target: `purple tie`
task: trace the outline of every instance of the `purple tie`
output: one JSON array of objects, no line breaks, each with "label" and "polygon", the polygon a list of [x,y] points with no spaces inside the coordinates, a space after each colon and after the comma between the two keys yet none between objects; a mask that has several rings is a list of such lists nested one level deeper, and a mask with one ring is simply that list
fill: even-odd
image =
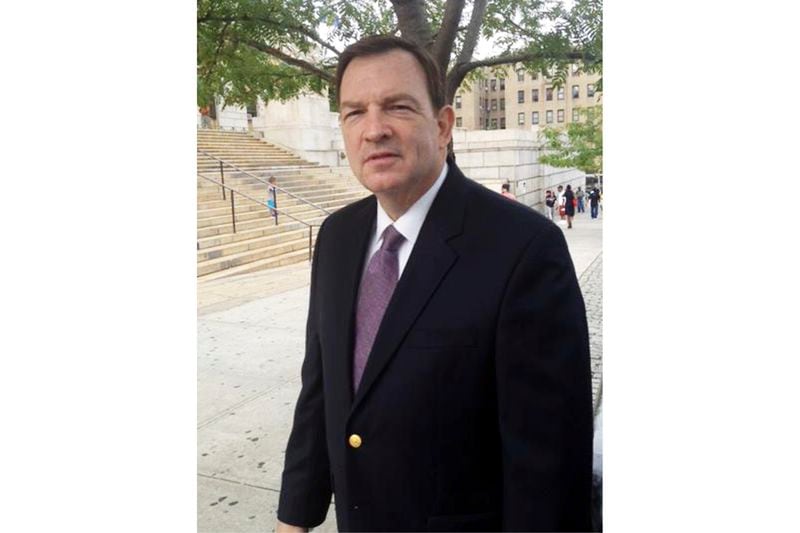
[{"label": "purple tie", "polygon": [[398,250],[405,238],[390,224],[383,232],[383,242],[380,248],[371,258],[361,280],[357,305],[355,331],[355,345],[353,367],[353,391],[357,391],[370,352],[385,311],[397,283],[399,270],[398,259]]}]

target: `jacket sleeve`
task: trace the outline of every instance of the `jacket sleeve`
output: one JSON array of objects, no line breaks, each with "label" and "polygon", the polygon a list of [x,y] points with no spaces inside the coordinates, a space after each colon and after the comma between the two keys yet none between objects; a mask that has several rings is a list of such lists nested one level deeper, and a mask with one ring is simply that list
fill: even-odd
[{"label": "jacket sleeve", "polygon": [[309,528],[317,526],[324,521],[330,504],[332,491],[326,440],[321,351],[318,332],[318,271],[320,267],[319,255],[322,239],[322,226],[318,233],[313,260],[306,337],[306,351],[301,373],[302,388],[295,409],[293,426],[287,446],[278,510],[278,519],[287,524]]},{"label": "jacket sleeve", "polygon": [[557,226],[549,223],[525,248],[509,280],[497,323],[495,365],[497,384],[499,426],[502,450],[503,498],[503,531],[587,531],[591,529],[590,508],[593,425],[589,344],[584,303],[563,234]]}]

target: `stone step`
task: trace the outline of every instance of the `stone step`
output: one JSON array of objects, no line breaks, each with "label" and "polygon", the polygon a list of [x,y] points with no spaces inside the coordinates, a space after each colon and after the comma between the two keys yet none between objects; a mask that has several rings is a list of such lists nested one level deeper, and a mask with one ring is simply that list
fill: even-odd
[{"label": "stone step", "polygon": [[300,230],[284,231],[270,235],[226,243],[211,247],[202,249],[197,251],[197,262],[199,263],[237,254],[251,250],[255,250],[305,238],[307,242],[308,236],[308,229],[298,229]]},{"label": "stone step", "polygon": [[[296,222],[295,218],[307,223],[307,219],[318,216],[327,216],[327,213],[306,204],[300,204],[295,206],[291,206],[287,208],[277,208],[282,211],[279,215],[279,221],[289,221]],[[273,219],[266,208],[243,211],[236,209],[236,223],[237,229],[247,227],[248,223],[259,220],[269,221],[271,224]],[[197,220],[197,226],[198,230],[216,226],[232,226],[230,211],[226,214],[208,217]],[[339,200],[322,206],[329,212],[333,212],[338,209],[351,202],[343,201]],[[292,216],[282,216],[287,214]]]},{"label": "stone step", "polygon": [[[291,221],[277,225],[271,224],[257,228],[243,231],[237,229],[237,233],[230,232],[212,236],[197,239],[198,250],[203,250],[220,246],[227,244],[281,234],[282,233],[297,231],[297,230],[308,231],[308,227],[298,222]],[[317,222],[312,222],[315,224],[320,223],[324,218]]]},{"label": "stone step", "polygon": [[228,141],[210,142],[199,142],[197,146],[199,150],[209,152],[213,150],[218,151],[255,150],[253,151],[270,151],[286,153],[293,153],[288,150],[272,145],[255,140],[250,141],[238,141],[232,142]]},{"label": "stone step", "polygon": [[229,147],[225,148],[217,147],[210,147],[198,146],[197,158],[207,158],[211,156],[224,159],[227,156],[238,156],[240,157],[254,155],[266,155],[301,158],[297,155],[283,150],[278,150],[266,147],[261,147],[257,146],[251,147]]},{"label": "stone step", "polygon": [[[241,232],[275,226],[273,218],[264,210],[255,212],[256,216],[247,216],[245,220],[241,220],[237,214],[236,226],[237,232]],[[202,226],[198,226],[197,231],[198,239],[209,237],[222,235],[233,232],[230,215],[223,217],[219,217],[216,224],[207,223]],[[329,216],[325,213],[315,209],[310,209],[305,211],[290,213],[297,221],[287,216],[279,217],[279,225],[299,223],[298,220],[311,225],[315,220]],[[328,210],[334,212],[344,205],[333,208]]]},{"label": "stone step", "polygon": [[[350,178],[331,176],[316,177],[306,176],[300,176],[287,179],[279,179],[276,184],[279,188],[278,193],[283,189],[291,191],[313,188],[323,190],[333,188],[358,188],[362,186],[355,180]],[[225,185],[237,189],[266,192],[269,185],[266,180],[262,181],[251,176],[232,177],[226,174],[224,179]],[[197,192],[213,196],[214,191],[221,193],[220,176],[209,172],[204,172],[197,176]]]},{"label": "stone step", "polygon": [[292,151],[256,140],[250,141],[240,141],[232,142],[228,141],[210,142],[199,142],[196,147],[200,151],[208,152],[215,151],[242,150],[265,151],[275,151],[290,154],[295,154]]},{"label": "stone step", "polygon": [[[286,187],[276,193],[279,200],[283,198],[290,199],[290,193],[303,199],[310,200],[323,197],[330,194],[336,194],[344,192],[355,192],[365,189],[354,184],[350,185],[343,183],[315,183],[314,181]],[[226,179],[226,185],[232,188],[237,192],[249,195],[258,199],[266,199],[268,194],[266,185],[260,184],[249,184],[231,183]],[[221,186],[212,183],[213,187],[203,187],[202,190],[197,190],[197,198],[199,202],[206,202],[223,201]],[[226,198],[228,189],[226,189]]]},{"label": "stone step", "polygon": [[[330,210],[328,206],[338,205],[343,202],[350,203],[363,197],[365,195],[358,191],[354,191],[314,198],[305,198],[319,206]],[[230,200],[221,200],[211,205],[204,204],[197,209],[197,220],[214,217],[226,216],[230,216]],[[302,206],[308,206],[308,204],[295,199],[279,197],[277,207],[282,211],[286,211],[293,215],[292,209]],[[250,201],[245,202],[240,205],[236,204],[236,213],[251,211],[268,210],[266,206]]]},{"label": "stone step", "polygon": [[202,276],[198,277],[204,281],[208,281],[236,275],[255,272],[271,268],[275,268],[310,260],[307,248],[305,249],[296,251],[279,256],[266,259],[245,264],[237,267],[233,267]]},{"label": "stone step", "polygon": [[[221,206],[209,209],[198,210],[197,217],[198,227],[207,227],[216,224],[205,222],[210,220],[216,223],[222,222],[227,223],[230,219],[230,202],[225,206]],[[317,212],[324,214],[324,212],[306,203],[295,201],[289,204],[278,202],[279,213],[292,215],[299,218],[298,213]],[[251,201],[244,201],[241,205],[237,205],[235,210],[237,223],[251,218],[239,217],[246,213],[268,213],[268,207]],[[348,204],[361,198],[361,195],[342,196],[314,202],[318,206],[328,211]]]},{"label": "stone step", "polygon": [[[276,192],[279,204],[288,201],[300,201],[305,200],[314,202],[318,199],[323,199],[331,195],[348,194],[362,192],[366,194],[366,190],[360,187],[334,186],[330,185],[318,186],[308,185],[310,186],[286,189],[290,192],[280,191]],[[220,203],[216,208],[229,201],[228,189],[226,189],[226,198],[222,198],[222,189],[218,186],[213,189],[209,189],[197,192],[198,203],[208,204],[208,207],[214,207],[214,203]],[[268,194],[264,187],[254,186],[233,186],[236,193],[245,194],[256,199],[266,201]],[[298,197],[294,199],[291,195]]]},{"label": "stone step", "polygon": [[[304,165],[303,161],[299,159],[279,158],[257,158],[237,159],[221,157],[227,164],[222,168],[225,170],[235,171],[236,169],[228,165],[233,165],[244,169],[261,168],[269,169],[272,166],[295,166]],[[218,171],[219,167],[219,161],[213,161],[205,162],[197,161],[197,170],[213,170]]]},{"label": "stone step", "polygon": [[262,260],[278,258],[282,255],[303,250],[308,258],[308,241],[307,237],[253,250],[249,250],[227,256],[198,263],[198,269],[197,273],[198,277],[213,273],[221,270],[225,270]]},{"label": "stone step", "polygon": [[[286,232],[290,232],[300,230],[308,232],[308,226],[290,219],[282,222],[277,226],[273,223],[247,230],[240,230],[237,225],[236,233],[230,232],[230,225],[228,232],[197,239],[197,245],[199,250],[203,250],[226,244],[275,235]],[[320,216],[310,219],[307,222],[317,227],[323,223],[328,216],[320,213]]]}]

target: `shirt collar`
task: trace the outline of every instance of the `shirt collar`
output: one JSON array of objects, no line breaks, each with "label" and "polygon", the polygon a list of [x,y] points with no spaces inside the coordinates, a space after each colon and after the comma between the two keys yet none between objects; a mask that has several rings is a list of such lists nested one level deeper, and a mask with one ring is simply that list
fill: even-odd
[{"label": "shirt collar", "polygon": [[448,171],[448,166],[446,160],[437,179],[431,187],[402,215],[395,221],[392,220],[382,207],[379,202],[376,202],[377,206],[376,231],[377,238],[380,240],[384,230],[390,225],[394,224],[395,229],[404,236],[407,241],[411,243],[415,242],[423,224],[431,205],[443,183]]}]

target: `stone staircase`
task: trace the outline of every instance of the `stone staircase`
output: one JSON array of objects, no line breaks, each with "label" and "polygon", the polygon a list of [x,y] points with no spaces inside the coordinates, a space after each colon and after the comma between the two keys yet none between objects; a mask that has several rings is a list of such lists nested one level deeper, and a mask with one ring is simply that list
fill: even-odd
[{"label": "stone staircase", "polygon": [[[265,206],[235,194],[236,234],[232,226],[230,192],[226,190],[226,199],[222,198],[221,187],[198,176],[197,181],[197,252],[198,278],[207,280],[305,261],[309,258],[309,230],[307,226],[290,218],[286,214],[313,225],[312,244],[315,240],[318,227],[327,216],[325,212],[290,196],[279,190],[277,194],[277,206],[281,213],[277,226]],[[198,130],[198,149],[234,165],[252,175],[240,172],[227,165],[223,166],[225,184],[256,199],[266,201],[267,185],[251,175],[265,179],[275,175],[278,186],[331,212],[368,195],[348,169],[323,167],[300,158],[288,151],[244,133],[215,130]],[[220,181],[220,162],[197,152],[198,174]]]}]

